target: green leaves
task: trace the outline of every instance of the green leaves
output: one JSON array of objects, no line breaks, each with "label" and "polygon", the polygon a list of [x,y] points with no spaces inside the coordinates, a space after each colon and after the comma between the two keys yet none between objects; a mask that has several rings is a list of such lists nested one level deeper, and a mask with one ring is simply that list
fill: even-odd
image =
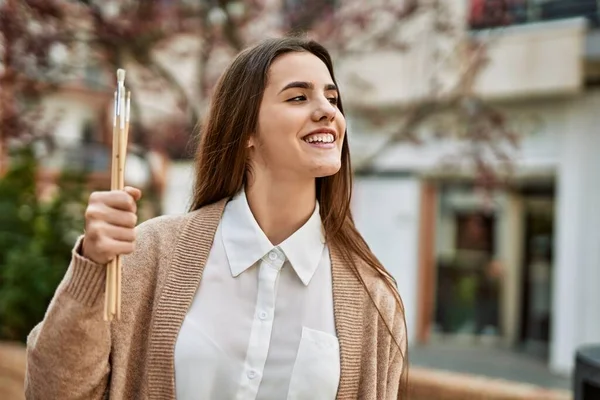
[{"label": "green leaves", "polygon": [[71,248],[76,237],[82,232],[85,189],[83,185],[84,177],[80,175],[63,175],[57,183],[60,189],[52,199],[42,201],[37,194],[36,181],[37,164],[32,149],[28,147],[19,150],[12,160],[11,167],[7,174],[0,179],[0,340],[25,340],[28,333],[42,319],[52,297],[69,264]]}]

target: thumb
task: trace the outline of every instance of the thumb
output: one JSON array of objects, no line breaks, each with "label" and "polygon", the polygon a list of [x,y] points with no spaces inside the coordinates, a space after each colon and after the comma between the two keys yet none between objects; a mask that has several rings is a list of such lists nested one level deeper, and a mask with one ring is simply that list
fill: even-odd
[{"label": "thumb", "polygon": [[124,186],[124,191],[133,197],[136,202],[142,197],[142,193],[141,190],[138,189],[130,186],[126,186],[125,188]]}]

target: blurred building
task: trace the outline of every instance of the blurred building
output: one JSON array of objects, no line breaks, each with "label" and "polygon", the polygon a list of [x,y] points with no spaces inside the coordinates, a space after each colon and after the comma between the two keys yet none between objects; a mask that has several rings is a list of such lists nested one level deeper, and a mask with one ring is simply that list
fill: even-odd
[{"label": "blurred building", "polygon": [[86,171],[101,186],[109,183],[110,175],[105,174],[110,170],[110,149],[107,145],[108,124],[105,120],[107,107],[112,101],[112,92],[106,82],[101,81],[99,71],[92,68],[85,68],[76,72],[72,71],[56,88],[44,95],[41,101],[44,112],[44,120],[40,123],[52,132],[46,142],[46,146],[38,145],[38,150],[41,156],[42,167],[41,172],[42,182],[50,186],[55,183],[59,174],[66,169]]},{"label": "blurred building", "polygon": [[[108,71],[106,66],[90,61],[93,50],[83,39],[70,49],[49,50],[57,55],[50,60],[56,65],[56,75],[38,77],[41,82],[49,82],[53,85],[41,95],[39,107],[41,117],[37,125],[47,134],[43,140],[36,141],[36,149],[40,157],[39,180],[39,192],[42,197],[51,196],[58,189],[58,178],[65,171],[85,173],[91,190],[106,190],[110,188],[113,114],[114,104],[113,94],[116,87],[116,71]],[[150,98],[154,103],[148,105],[138,100],[135,108],[144,110],[143,116],[133,113],[129,136],[129,142],[124,183],[145,189],[151,189],[160,199],[164,186],[163,178],[168,162],[163,153],[150,148],[144,141],[144,133],[139,122],[148,123],[148,115],[156,119],[167,114],[172,103],[169,96],[162,94],[164,109],[156,106],[156,96]],[[156,213],[149,204],[147,208],[150,216]],[[132,80],[132,73],[127,77]]]},{"label": "blurred building", "polygon": [[[44,95],[41,103],[45,118],[40,123],[52,132],[47,140],[40,142],[37,147],[41,162],[39,173],[40,191],[41,196],[51,196],[56,189],[57,179],[65,171],[86,173],[90,189],[95,190],[109,190],[110,183],[113,95],[114,87],[107,73],[93,65],[85,65],[80,68],[75,69],[61,81],[57,88]],[[162,160],[150,158],[148,153],[140,151],[136,130],[133,126],[130,130],[130,143],[126,161],[125,180],[126,184],[142,188],[150,188],[162,176]]]},{"label": "blurred building", "polygon": [[[600,93],[599,84],[600,38],[599,2],[584,0],[467,0],[450,2],[457,26],[463,33],[486,41],[490,63],[477,75],[473,90],[488,103],[502,111],[520,138],[520,148],[513,153],[515,170],[509,184],[488,196],[475,188],[477,173],[468,167],[450,171],[441,161],[461,148],[461,140],[436,140],[431,133],[441,127],[423,126],[424,141],[421,145],[401,143],[386,147],[358,177],[354,208],[358,225],[377,255],[397,279],[406,307],[411,343],[425,343],[442,335],[448,340],[471,340],[482,337],[546,360],[552,370],[568,374],[573,366],[575,349],[583,343],[600,342],[600,289],[600,210]],[[435,35],[425,35],[405,53],[376,53],[342,64],[339,79],[348,82],[358,75],[368,89],[345,90],[344,98],[350,119],[351,140],[356,160],[398,127],[413,105],[428,99],[430,76],[435,73]],[[397,122],[372,123],[375,109],[380,119]]]}]

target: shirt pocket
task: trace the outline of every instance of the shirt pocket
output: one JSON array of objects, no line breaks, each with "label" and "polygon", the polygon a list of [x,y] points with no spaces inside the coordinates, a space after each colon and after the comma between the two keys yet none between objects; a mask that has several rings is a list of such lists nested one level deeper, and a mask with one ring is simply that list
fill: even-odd
[{"label": "shirt pocket", "polygon": [[292,373],[287,400],[311,400],[318,399],[322,400],[335,399],[337,393],[340,376],[340,365],[339,342],[337,337],[328,333],[308,328],[303,326],[301,340]]}]

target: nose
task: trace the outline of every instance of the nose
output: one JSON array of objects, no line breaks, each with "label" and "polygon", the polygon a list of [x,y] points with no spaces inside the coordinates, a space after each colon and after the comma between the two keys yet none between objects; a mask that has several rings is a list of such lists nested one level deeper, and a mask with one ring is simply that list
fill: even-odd
[{"label": "nose", "polygon": [[318,106],[315,109],[313,113],[313,120],[317,122],[325,120],[329,121],[333,121],[337,113],[337,109],[327,98],[323,98],[322,100],[318,102]]}]

